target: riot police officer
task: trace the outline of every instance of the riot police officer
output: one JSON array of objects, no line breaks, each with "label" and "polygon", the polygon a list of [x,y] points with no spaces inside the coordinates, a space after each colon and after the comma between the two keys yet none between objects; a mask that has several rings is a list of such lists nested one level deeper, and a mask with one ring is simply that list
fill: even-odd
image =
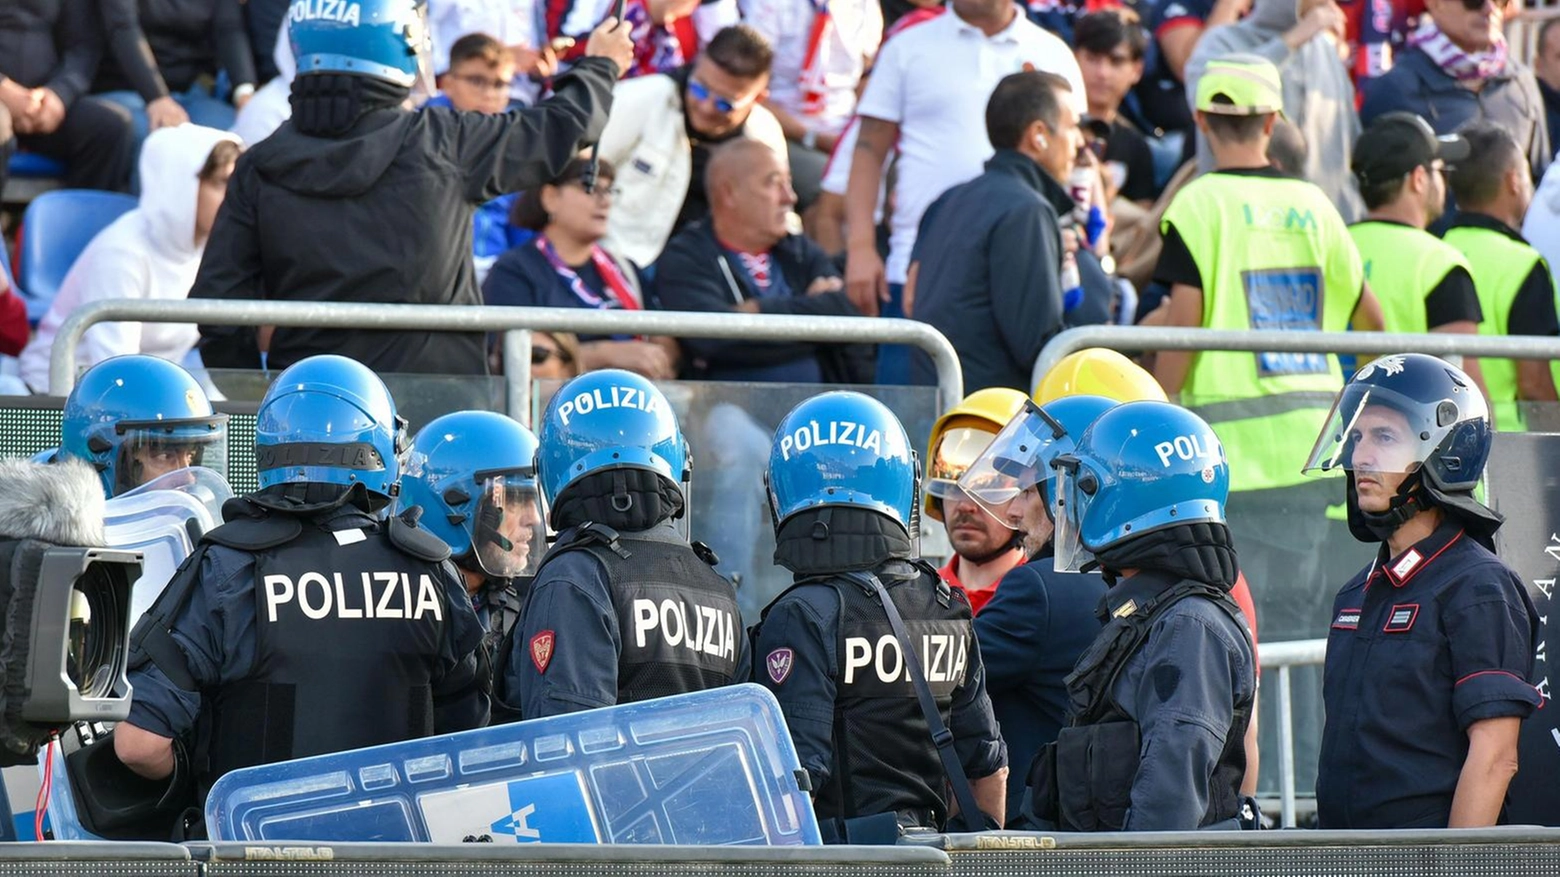
[{"label": "riot police officer", "polygon": [[[1025,398],[1023,406],[962,476],[958,487],[988,514],[1021,533],[1027,561],[1005,574],[986,610],[976,616],[974,626],[987,672],[988,688],[1011,762],[1026,770],[1042,746],[1055,740],[1065,721],[1068,699],[1064,679],[1101,628],[1095,613],[1106,591],[1102,576],[1054,570],[1051,507],[1051,460],[1075,447],[1076,441],[1094,420],[1117,403],[1101,396],[1069,396],[1039,407]],[[1019,819],[1025,783],[1013,782],[1007,792],[1008,821]]]},{"label": "riot police officer", "polygon": [[711,568],[715,556],[687,539],[673,524],[684,516],[691,461],[678,421],[664,394],[645,378],[621,369],[592,371],[565,384],[549,402],[540,427],[536,472],[549,522],[559,538],[541,561],[525,604],[504,674],[504,698],[529,719],[707,689],[746,679],[747,651],[733,585]]},{"label": "riot police officer", "polygon": [[473,410],[447,414],[430,421],[413,439],[396,505],[398,513],[417,505],[424,511],[419,522],[448,545],[485,632],[479,658],[479,677],[490,694],[493,723],[519,719],[519,711],[492,697],[495,671],[506,660],[508,636],[518,621],[523,599],[546,542],[534,472],[537,438],[529,429],[503,414]]},{"label": "riot police officer", "polygon": [[225,473],[227,415],[216,413],[200,384],[180,366],[155,356],[136,354],[113,357],[96,364],[83,373],[65,402],[61,425],[61,444],[55,456],[76,458],[91,464],[99,473],[106,496],[112,498],[174,470],[200,465]]},{"label": "riot police officer", "polygon": [[[828,392],[801,402],[782,420],[773,445],[766,479],[776,532],[776,561],[795,575],[795,585],[769,604],[754,631],[756,679],[775,693],[812,786],[814,806],[827,841],[892,843],[904,827],[975,830],[1002,823],[1008,761],[986,691],[980,652],[975,644],[968,598],[939,578],[932,566],[916,557],[911,530],[918,487],[917,465],[902,425],[882,403],[855,392]],[[962,818],[950,821],[950,786]]]},{"label": "riot police officer", "polygon": [[[478,727],[487,719],[487,703],[477,684],[475,655],[482,635],[446,545],[407,517],[380,518],[396,491],[405,436],[391,396],[374,372],[345,357],[326,355],[306,359],[281,373],[258,406],[256,446],[260,490],[226,505],[225,524],[206,534],[133,636],[131,681],[136,692],[129,719],[114,730],[114,748],[123,764],[148,779],[192,776],[202,797],[219,776],[236,768]],[[175,742],[197,729],[192,748]]]},{"label": "riot police officer", "polygon": [[1244,738],[1256,690],[1253,650],[1239,610],[1228,594],[1236,578],[1236,558],[1222,512],[1228,489],[1228,466],[1216,435],[1197,415],[1167,403],[1145,401],[1122,404],[1100,415],[1079,438],[1076,449],[1055,458],[1055,569],[1100,568],[1109,587],[1102,609],[1108,620],[1068,678],[1069,722],[1032,764],[1026,815],[1039,826],[1079,831],[1110,830],[1155,831],[1238,826],[1245,761]]},{"label": "riot police officer", "polygon": [[1516,771],[1520,722],[1542,703],[1533,680],[1537,613],[1519,576],[1492,553],[1492,538],[1503,519],[1473,497],[1491,448],[1492,426],[1486,398],[1463,371],[1441,360],[1420,354],[1384,356],[1362,367],[1342,390],[1305,468],[1307,472],[1345,471],[1349,530],[1361,541],[1383,543],[1376,559],[1342,587],[1333,604],[1324,672],[1325,720],[1317,781],[1318,819],[1327,828],[1477,827],[1500,823],[1509,782]]}]

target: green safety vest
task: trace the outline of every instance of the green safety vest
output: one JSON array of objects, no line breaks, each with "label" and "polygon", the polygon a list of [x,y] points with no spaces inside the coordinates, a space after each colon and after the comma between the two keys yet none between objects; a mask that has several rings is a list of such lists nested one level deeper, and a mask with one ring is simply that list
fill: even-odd
[{"label": "green safety vest", "polygon": [[[1318,186],[1298,180],[1214,172],[1194,180],[1177,193],[1164,215],[1161,231],[1173,224],[1196,262],[1203,282],[1203,327],[1217,329],[1271,329],[1338,332],[1346,329],[1361,292],[1364,270],[1339,213]],[[1196,353],[1180,399],[1212,426],[1226,449],[1232,492],[1287,487],[1304,482],[1301,470],[1343,382],[1338,359],[1332,354],[1205,351]]]},{"label": "green safety vest", "polygon": [[1428,295],[1455,268],[1460,267],[1472,274],[1471,268],[1461,251],[1423,230],[1391,221],[1364,220],[1349,227],[1349,232],[1356,245],[1363,262],[1365,278],[1383,308],[1385,332],[1422,334],[1429,331],[1425,302]]},{"label": "green safety vest", "polygon": [[[1456,226],[1446,232],[1445,241],[1463,253],[1468,260],[1484,316],[1479,328],[1480,335],[1507,335],[1511,308],[1522,285],[1543,257],[1531,246],[1492,229],[1470,226]],[[1517,368],[1514,360],[1497,358],[1481,358],[1480,363],[1487,391],[1494,409],[1497,429],[1503,431],[1521,431],[1526,427],[1518,403]]]}]

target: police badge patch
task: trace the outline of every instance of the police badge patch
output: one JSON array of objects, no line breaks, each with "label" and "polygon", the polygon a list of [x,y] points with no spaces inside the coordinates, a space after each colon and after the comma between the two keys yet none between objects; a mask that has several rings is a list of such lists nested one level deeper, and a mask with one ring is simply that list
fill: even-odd
[{"label": "police badge patch", "polygon": [[555,635],[553,630],[544,630],[533,636],[529,644],[531,658],[539,673],[544,675],[554,652]]},{"label": "police badge patch", "polygon": [[777,685],[782,684],[789,675],[794,665],[794,655],[791,648],[780,648],[772,651],[766,658],[766,666],[769,677]]}]

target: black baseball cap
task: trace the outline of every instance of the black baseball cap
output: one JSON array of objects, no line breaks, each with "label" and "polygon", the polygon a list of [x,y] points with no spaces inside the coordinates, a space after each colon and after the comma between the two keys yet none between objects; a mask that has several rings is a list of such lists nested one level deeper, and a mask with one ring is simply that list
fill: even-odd
[{"label": "black baseball cap", "polygon": [[1401,178],[1417,167],[1430,165],[1438,157],[1449,167],[1469,158],[1470,148],[1466,140],[1457,134],[1438,136],[1422,117],[1408,112],[1391,112],[1378,117],[1360,136],[1353,149],[1352,168],[1362,185],[1380,184]]}]

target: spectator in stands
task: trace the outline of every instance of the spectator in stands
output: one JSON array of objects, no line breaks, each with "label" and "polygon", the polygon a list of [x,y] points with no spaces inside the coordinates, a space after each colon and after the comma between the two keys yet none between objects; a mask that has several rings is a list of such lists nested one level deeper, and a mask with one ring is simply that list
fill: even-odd
[{"label": "spectator in stands", "polygon": [[1102,157],[1108,189],[1121,197],[1145,207],[1150,205],[1157,193],[1154,177],[1153,155],[1145,138],[1120,112],[1122,102],[1143,75],[1147,36],[1135,13],[1123,8],[1087,13],[1074,23],[1074,51],[1085,84],[1089,115],[1109,127]]},{"label": "spectator in stands", "polygon": [[[533,332],[531,343],[531,377],[535,380],[554,380],[565,381],[580,374],[579,340],[575,334],[560,332]],[[494,369],[495,373],[503,373],[502,367]]]},{"label": "spectator in stands", "polygon": [[[12,279],[0,265],[0,355],[16,357],[23,351],[31,335],[25,303],[16,293]],[[10,376],[0,376],[0,394],[10,394],[16,387],[5,388],[5,384],[16,379]]]},{"label": "spectator in stands", "polygon": [[774,50],[769,96],[763,104],[775,115],[787,137],[791,170],[803,217],[817,198],[826,163],[855,108],[857,84],[878,48],[884,28],[879,0],[837,0],[820,4],[811,0],[743,0],[744,20],[769,41]]},{"label": "spectator in stands", "polygon": [[71,188],[122,190],[128,185],[133,155],[133,131],[129,115],[121,107],[87,95],[103,48],[100,20],[91,0],[12,0],[0,4],[0,102],[8,112],[19,149],[58,159],[66,164],[65,184]]},{"label": "spectator in stands", "polygon": [[1560,17],[1548,17],[1539,29],[1534,48],[1533,70],[1545,106],[1546,128],[1551,146],[1555,145],[1560,136]]},{"label": "spectator in stands", "polygon": [[[660,305],[669,310],[836,316],[859,316],[843,291],[843,281],[833,261],[810,239],[787,232],[787,217],[796,200],[783,155],[758,140],[739,138],[721,147],[711,157],[705,182],[712,210],[708,219],[694,223],[671,240],[656,270]],[[871,383],[871,347],[800,342],[757,342],[723,339],[681,339],[690,377],[712,380],[805,383]]]},{"label": "spectator in stands", "polygon": [[[440,91],[426,106],[444,106],[463,112],[495,114],[505,112],[511,105],[511,84],[517,78],[513,50],[486,33],[467,33],[456,40],[447,53],[447,70],[437,78]],[[529,240],[532,234],[509,221],[519,193],[507,193],[482,204],[473,216],[473,264],[479,286],[483,282],[496,259],[505,252]]]},{"label": "spectator in stands", "polygon": [[[1010,0],[954,0],[949,13],[908,29],[884,44],[858,109],[859,129],[847,195],[847,291],[863,314],[891,316],[902,313],[901,299],[919,222],[926,208],[948,188],[977,176],[993,151],[983,125],[984,104],[1002,76],[1026,69],[1057,73],[1068,81],[1075,112],[1081,116],[1086,108],[1083,81],[1069,46],[1027,20]],[[878,252],[873,218],[888,153],[898,148],[889,260],[886,265]],[[879,382],[903,383],[909,379],[908,352],[886,348],[880,350]]]},{"label": "spectator in stands", "polygon": [[[19,361],[22,378],[35,392],[47,391],[50,352],[59,326],[76,309],[91,302],[124,299],[185,299],[195,278],[206,239],[225,196],[228,180],[242,148],[239,140],[229,132],[188,124],[160,129],[146,141],[139,160],[143,186],[138,205],[95,236],[69,269],[55,298]],[[97,324],[88,329],[77,348],[77,366],[84,368],[114,356],[144,352],[178,363],[199,341],[198,329],[189,323],[166,324],[113,322]]]},{"label": "spectator in stands", "polygon": [[433,46],[433,71],[442,79],[454,72],[458,63],[454,55],[461,40],[470,34],[489,34],[498,41],[503,53],[508,54],[512,80],[506,87],[506,96],[527,105],[534,104],[542,92],[542,82],[558,71],[558,57],[547,37],[541,0],[434,0],[429,5],[428,20]]},{"label": "spectator in stands", "polygon": [[[1466,257],[1478,294],[1487,334],[1549,336],[1560,334],[1552,274],[1542,256],[1516,230],[1522,227],[1534,193],[1525,147],[1510,130],[1489,121],[1461,129],[1474,159],[1455,166],[1448,179],[1458,210],[1444,238]],[[1521,402],[1556,402],[1558,397],[1549,361],[1484,358],[1480,362],[1497,429],[1512,432],[1527,427],[1529,418]]]},{"label": "spectator in stands", "polygon": [[[354,24],[305,17],[290,24],[300,72],[292,86],[293,119],[240,159],[191,292],[192,298],[474,305],[481,301],[471,262],[470,217],[477,206],[501,194],[536,186],[557,175],[606,122],[612,86],[632,50],[625,33],[611,20],[592,34],[585,58],[554,82],[554,94],[539,105],[496,116],[434,109],[413,113],[403,108],[419,70],[420,35],[395,23],[416,12],[416,0],[361,0],[365,14]],[[203,359],[210,367],[284,367],[311,355],[328,352],[351,357],[379,372],[486,375],[488,358],[484,334],[281,327],[268,335],[236,327],[204,325]]]},{"label": "spectator in stands", "polygon": [[785,137],[778,121],[760,103],[767,89],[773,52],[762,36],[744,24],[722,29],[693,64],[668,74],[649,75],[620,83],[614,93],[614,111],[600,140],[600,156],[622,170],[618,185],[621,192],[608,240],[623,255],[642,266],[655,262],[671,236],[710,211],[705,188],[705,171],[712,149],[739,136],[759,140],[786,157]]},{"label": "spectator in stands", "polygon": [[[107,48],[92,91],[130,111],[139,143],[150,131],[187,122],[225,130],[234,124],[235,108],[244,106],[258,85],[255,64],[239,0],[171,0],[154,4],[138,0],[97,0],[103,21]],[[231,100],[215,94],[203,77],[214,77],[219,70],[226,73],[232,87]]]},{"label": "spectator in stands", "polygon": [[[1063,258],[1060,219],[1072,211],[1074,202],[1062,182],[1069,177],[1082,144],[1067,82],[1054,74],[1032,71],[1012,74],[999,81],[986,106],[986,134],[996,150],[980,176],[947,190],[925,211],[919,231],[904,298],[912,317],[943,332],[958,352],[968,392],[996,386],[1027,390],[1034,364],[1045,342],[1062,328],[1067,303],[1060,279]],[[911,354],[911,378],[919,384],[935,383],[935,371],[929,356],[918,350]]]},{"label": "spectator in stands", "polygon": [[[554,180],[525,192],[516,203],[512,220],[516,226],[536,232],[535,238],[508,251],[498,259],[483,286],[484,302],[491,305],[641,310],[646,306],[642,275],[634,264],[600,243],[609,225],[616,188],[616,171],[610,162],[600,162],[594,193],[586,193],[582,178],[589,161],[576,157]],[[575,358],[580,372],[606,367],[631,370],[653,379],[669,379],[676,376],[676,343],[667,339],[644,340],[628,336],[582,335]]]},{"label": "spectator in stands", "polygon": [[[1353,85],[1348,72],[1339,59],[1339,46],[1343,40],[1344,13],[1334,0],[1255,0],[1251,15],[1239,22],[1207,30],[1187,65],[1187,98],[1195,95],[1199,78],[1211,61],[1233,53],[1253,53],[1277,65],[1283,80],[1285,116],[1302,130],[1309,148],[1304,178],[1321,187],[1346,221],[1357,219],[1363,210],[1348,164],[1359,129]],[[1198,134],[1198,167],[1206,172],[1216,164],[1204,135]]]},{"label": "spectator in stands", "polygon": [[1426,12],[1392,70],[1368,85],[1360,115],[1367,124],[1386,112],[1401,110],[1425,117],[1439,134],[1450,134],[1473,122],[1491,122],[1510,131],[1528,160],[1532,180],[1540,179],[1552,158],[1543,100],[1533,71],[1510,54],[1503,28],[1509,0],[1489,0],[1471,9],[1461,0],[1426,0]]},{"label": "spectator in stands", "polygon": [[238,110],[231,130],[246,144],[252,146],[267,138],[291,116],[290,91],[296,68],[287,31],[284,26],[277,33],[271,57],[276,73]]},{"label": "spectator in stands", "polygon": [[[1368,213],[1363,221],[1350,226],[1350,233],[1360,253],[1368,283],[1382,304],[1386,331],[1421,334],[1427,332],[1477,335],[1483,315],[1468,260],[1454,247],[1424,230],[1443,213],[1446,196],[1446,170],[1470,159],[1469,143],[1458,135],[1438,139],[1426,120],[1408,113],[1395,112],[1382,115],[1365,130],[1355,148],[1352,163]],[[1476,383],[1483,385],[1478,359],[1467,358],[1462,367]]]}]

